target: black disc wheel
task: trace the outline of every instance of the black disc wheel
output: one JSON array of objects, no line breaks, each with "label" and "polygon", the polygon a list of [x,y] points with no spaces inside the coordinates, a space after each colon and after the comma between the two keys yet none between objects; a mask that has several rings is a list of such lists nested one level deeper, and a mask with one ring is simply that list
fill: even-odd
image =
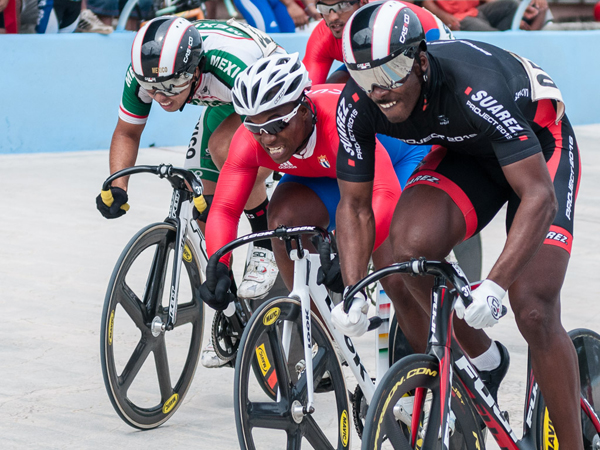
[{"label": "black disc wheel", "polygon": [[[576,350],[579,367],[581,393],[597,416],[600,412],[600,335],[588,329],[575,329],[569,333]],[[537,420],[537,436],[542,450],[554,450],[560,447],[556,436],[555,429],[542,396],[541,395],[533,415]],[[597,450],[600,446],[600,435],[597,431],[587,413],[582,409],[581,414],[584,450]]]},{"label": "black disc wheel", "polygon": [[[234,390],[234,406],[239,442],[242,449],[350,449],[350,421],[347,392],[343,373],[332,342],[319,319],[311,312],[311,334],[314,393],[314,412],[306,411],[308,395],[301,308],[299,301],[287,298],[279,298],[265,303],[255,312],[244,330],[236,362]],[[264,386],[265,379],[274,396],[267,393]]]},{"label": "black disc wheel", "polygon": [[192,381],[199,357],[202,339],[204,312],[198,289],[202,281],[199,262],[190,243],[185,243],[180,280],[176,321],[173,330],[161,332],[152,329],[152,322],[167,323],[176,230],[172,225],[158,222],[139,231],[126,246],[117,263],[110,280],[104,304],[101,328],[101,362],[104,381],[109,398],[118,415],[131,426],[140,429],[149,429],[157,427],[169,419],[179,407]]},{"label": "black disc wheel", "polygon": [[[434,450],[442,448],[440,428],[440,391],[438,362],[434,357],[418,354],[406,357],[392,366],[381,379],[368,410],[362,442],[362,450],[393,449],[410,450],[421,449]],[[450,432],[449,449],[454,450],[477,450],[485,447],[484,440],[471,403],[466,392],[460,383],[455,380],[452,387],[451,402],[453,417],[449,428]]]}]

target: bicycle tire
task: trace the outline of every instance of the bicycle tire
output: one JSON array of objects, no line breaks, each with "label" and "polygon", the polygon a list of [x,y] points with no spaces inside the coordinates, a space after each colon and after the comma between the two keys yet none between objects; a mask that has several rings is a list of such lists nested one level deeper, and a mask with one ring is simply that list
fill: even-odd
[{"label": "bicycle tire", "polygon": [[[174,329],[153,336],[150,328],[153,318],[158,316],[166,323],[168,312],[168,293],[164,292],[165,279],[170,279],[170,269],[176,234],[175,226],[167,223],[156,223],[143,228],[130,241],[124,249],[114,269],[108,287],[102,314],[101,333],[101,363],[104,382],[110,400],[117,414],[130,426],[143,430],[155,428],[167,421],[179,408],[191,384],[200,354],[203,330],[204,306],[199,295],[199,289],[202,279],[198,258],[189,242],[185,243],[176,323]],[[149,362],[150,352],[154,357],[154,373]]]},{"label": "bicycle tire", "polygon": [[[570,331],[569,335],[575,347],[578,360],[582,395],[592,407],[598,416],[600,412],[600,384],[598,383],[600,375],[600,335],[592,330],[581,328]],[[556,450],[559,446],[555,431],[542,395],[540,394],[533,416],[537,418],[536,425],[536,434],[541,450]],[[582,410],[581,414],[584,450],[595,450],[600,438],[589,418]]]},{"label": "bicycle tire", "polygon": [[[311,311],[311,337],[313,344],[314,382],[315,389],[314,399],[315,413],[307,415],[292,414],[292,408],[306,405],[307,396],[305,371],[301,371],[304,358],[301,306],[299,301],[288,298],[278,298],[265,303],[255,312],[244,330],[236,362],[234,389],[234,405],[239,444],[242,449],[254,450],[258,449],[287,448],[299,449],[306,443],[305,448],[346,450],[350,448],[350,419],[347,393],[344,376],[333,345],[321,321]],[[283,326],[286,322],[292,325],[292,334],[289,357],[285,356],[281,342]],[[272,390],[277,393],[279,386],[283,386],[279,400],[264,393],[262,383],[263,377],[269,380]],[[253,376],[255,361],[259,361],[262,369],[259,377]],[[329,371],[328,384],[322,376]],[[319,423],[327,425],[325,430]]]},{"label": "bicycle tire", "polygon": [[[435,407],[439,394],[438,360],[430,355],[415,354],[404,358],[393,365],[381,379],[368,410],[362,444],[362,450],[390,448],[407,450],[420,449],[434,450],[442,447],[439,437],[440,422],[439,409]],[[456,418],[454,430],[450,437],[449,448],[453,450],[475,450],[485,448],[485,441],[472,404],[466,391],[458,380],[454,376],[452,390],[452,409]],[[427,407],[421,414],[417,440],[414,446],[410,443],[410,426],[395,417],[393,410],[402,397],[410,397],[416,388],[426,388],[431,394],[431,408],[429,418],[425,419]],[[435,430],[435,436],[431,437],[428,435]]]}]

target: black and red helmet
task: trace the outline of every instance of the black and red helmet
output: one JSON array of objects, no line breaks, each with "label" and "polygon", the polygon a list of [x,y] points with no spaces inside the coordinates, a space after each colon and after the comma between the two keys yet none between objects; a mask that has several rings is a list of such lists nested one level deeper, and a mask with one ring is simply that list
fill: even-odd
[{"label": "black and red helmet", "polygon": [[425,34],[419,18],[413,11],[401,2],[391,0],[369,3],[358,9],[351,17],[345,26],[342,39],[344,60],[351,75],[363,89],[369,92],[372,84],[387,88],[393,88],[410,73],[414,59],[418,53],[420,44],[425,41]]},{"label": "black and red helmet", "polygon": [[170,16],[166,16],[153,19],[144,25],[135,36],[132,48],[132,68],[138,80],[147,83],[161,83],[184,76],[191,78],[204,53],[202,39],[197,29],[186,19]]}]

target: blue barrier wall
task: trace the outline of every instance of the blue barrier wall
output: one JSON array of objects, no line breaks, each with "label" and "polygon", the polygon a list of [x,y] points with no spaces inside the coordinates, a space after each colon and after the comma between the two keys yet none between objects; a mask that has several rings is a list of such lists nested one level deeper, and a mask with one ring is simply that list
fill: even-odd
[{"label": "blue barrier wall", "polygon": [[[116,122],[125,71],[129,62],[133,32],[124,32],[106,36],[93,34],[48,35],[0,35],[0,84],[2,91],[0,98],[0,153],[67,151],[108,148]],[[562,92],[570,119],[575,125],[600,123],[600,90],[597,82],[600,71],[600,31],[576,31],[522,32],[518,31],[501,33],[465,32],[457,33],[458,37],[486,41],[517,53],[531,59],[541,66],[552,76]],[[143,135],[141,146],[186,145],[201,109],[188,105],[182,113],[166,113],[159,107],[154,107]],[[298,51],[303,55],[308,35],[303,33],[275,35],[276,41],[290,52]]]}]

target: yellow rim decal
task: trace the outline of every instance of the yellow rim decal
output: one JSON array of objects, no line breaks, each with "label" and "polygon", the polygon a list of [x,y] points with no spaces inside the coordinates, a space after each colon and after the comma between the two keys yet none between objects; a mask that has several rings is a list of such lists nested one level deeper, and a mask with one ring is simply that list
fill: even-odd
[{"label": "yellow rim decal", "polygon": [[280,308],[276,307],[272,308],[264,315],[263,320],[263,324],[266,326],[272,325],[278,318],[279,317],[281,312]]},{"label": "yellow rim decal", "polygon": [[112,345],[113,335],[114,319],[114,315],[115,311],[113,310],[112,309],[109,320],[108,337],[108,342],[109,346]]},{"label": "yellow rim decal", "polygon": [[544,412],[543,419],[543,450],[559,450],[559,444],[556,436],[555,429],[549,417],[547,407]]},{"label": "yellow rim decal", "polygon": [[347,447],[349,440],[349,427],[348,414],[346,410],[344,410],[341,415],[340,420],[340,436],[343,447]]},{"label": "yellow rim decal", "polygon": [[187,244],[184,247],[183,254],[183,258],[186,262],[191,263],[193,258],[192,259],[192,254]]},{"label": "yellow rim decal", "polygon": [[265,346],[266,345],[262,344],[260,346],[256,348],[256,352],[257,360],[259,364],[261,371],[264,377],[267,374],[271,367],[270,363],[267,356]]},{"label": "yellow rim decal", "polygon": [[168,414],[174,407],[177,403],[179,398],[179,394],[175,393],[165,402],[163,406],[162,411],[164,414]]}]

